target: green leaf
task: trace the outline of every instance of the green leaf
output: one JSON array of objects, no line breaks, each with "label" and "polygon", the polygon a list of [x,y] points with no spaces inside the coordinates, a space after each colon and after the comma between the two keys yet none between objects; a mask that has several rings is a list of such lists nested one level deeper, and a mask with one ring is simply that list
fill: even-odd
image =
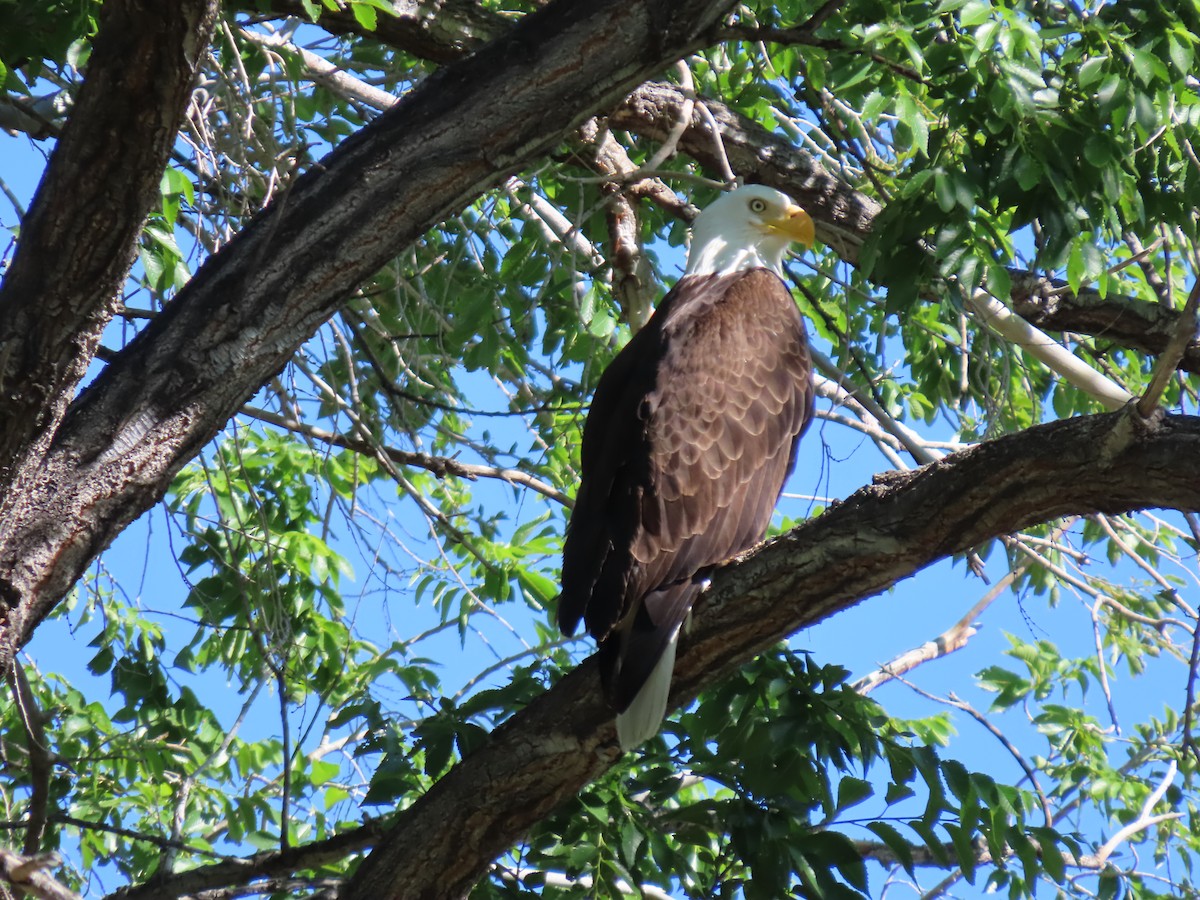
[{"label": "green leaf", "polygon": [[1150,85],[1157,80],[1166,81],[1169,76],[1162,62],[1158,58],[1154,51],[1147,47],[1139,47],[1130,49],[1129,58],[1136,76],[1146,85]]},{"label": "green leaf", "polygon": [[943,843],[931,826],[920,820],[910,820],[907,824],[922,840],[932,856],[940,866],[949,866],[950,860]]},{"label": "green leaf", "polygon": [[951,838],[951,843],[954,849],[958,866],[961,868],[965,880],[970,884],[974,884],[975,872],[977,862],[975,850],[971,840],[971,836],[967,829],[946,822],[943,826]]},{"label": "green leaf", "polygon": [[1104,73],[1108,60],[1102,56],[1096,56],[1086,59],[1079,69],[1078,76],[1078,82],[1081,88],[1086,90],[1098,82]]},{"label": "green leaf", "polygon": [[839,780],[836,809],[840,811],[863,802],[874,794],[874,789],[867,780],[846,776]]},{"label": "green leaf", "polygon": [[1055,882],[1062,884],[1066,876],[1065,861],[1058,845],[1059,836],[1053,829],[1044,827],[1030,828],[1030,836],[1037,841],[1039,849],[1039,857],[1046,872]]},{"label": "green leaf", "polygon": [[991,18],[992,12],[990,5],[979,0],[972,0],[964,5],[959,15],[959,20],[962,27],[966,29],[975,28]]},{"label": "green leaf", "polygon": [[1182,30],[1178,32],[1167,32],[1168,54],[1179,75],[1186,76],[1190,74],[1195,64],[1194,51],[1184,44],[1194,44],[1196,38]]},{"label": "green leaf", "polygon": [[952,794],[961,802],[967,797],[971,790],[970,775],[965,767],[956,760],[944,760],[941,765],[942,773],[947,785],[950,789]]},{"label": "green leaf", "polygon": [[906,872],[911,876],[914,870],[914,862],[911,846],[895,828],[886,822],[876,821],[867,823],[865,827],[877,836],[894,855]]},{"label": "green leaf", "polygon": [[357,22],[364,28],[369,31],[376,30],[378,19],[378,12],[374,6],[351,0],[351,10]]},{"label": "green leaf", "polygon": [[900,93],[896,99],[896,110],[899,121],[908,128],[912,138],[912,147],[923,155],[928,156],[929,134],[929,127],[923,111],[913,97],[907,93]]}]

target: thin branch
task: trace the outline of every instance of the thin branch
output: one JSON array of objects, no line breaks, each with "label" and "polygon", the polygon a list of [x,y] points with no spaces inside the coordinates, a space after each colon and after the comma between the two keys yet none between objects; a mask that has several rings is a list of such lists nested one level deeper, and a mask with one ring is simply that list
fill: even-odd
[{"label": "thin branch", "polygon": [[848,393],[874,417],[883,429],[897,439],[919,464],[927,464],[942,458],[931,451],[915,433],[901,424],[882,407],[868,392],[861,389],[850,380],[825,354],[814,348],[810,348],[813,361],[818,371]]},{"label": "thin branch", "polygon": [[97,831],[121,836],[136,841],[144,842],[160,848],[173,848],[219,860],[229,860],[229,856],[207,849],[118,826],[96,821],[80,819],[63,813],[54,813],[49,816],[49,822],[67,825],[84,830]]},{"label": "thin branch", "polygon": [[946,697],[941,697],[925,691],[914,684],[902,678],[897,679],[919,695],[934,702],[949,706],[965,713],[973,718],[998,740],[1014,759],[1025,774],[1039,798],[1046,826],[1053,827],[1053,814],[1047,794],[1042,788],[1035,769],[1025,759],[1021,752],[1003,732],[969,703],[960,699],[952,692]]},{"label": "thin branch", "polygon": [[20,721],[24,730],[28,755],[28,773],[30,781],[30,794],[27,829],[22,851],[27,855],[35,854],[40,850],[47,820],[49,797],[49,784],[53,771],[53,764],[43,725],[43,715],[36,702],[23,667],[19,660],[14,660],[9,670],[8,679]]},{"label": "thin branch", "polygon": [[721,130],[712,112],[702,98],[697,97],[697,104],[701,114],[710,131],[714,143],[716,159],[719,163],[719,171],[726,184],[733,184],[737,181],[729,161],[728,154],[725,148]]},{"label": "thin branch", "polygon": [[[854,691],[865,696],[877,687],[898,676],[905,674],[923,663],[943,656],[962,648],[976,632],[973,623],[989,606],[1033,564],[1028,560],[1015,566],[956,622],[937,637],[899,655],[867,675],[855,681],[851,686]],[[1071,522],[1066,522],[1055,531],[1060,535],[1070,526]]]},{"label": "thin branch", "polygon": [[1161,782],[1147,798],[1137,818],[1120,829],[1099,849],[1095,856],[1103,864],[1120,845],[1136,834],[1162,822],[1182,818],[1183,814],[1177,812],[1151,816],[1150,811],[1162,798],[1174,780],[1177,772],[1177,761],[1172,759]]},{"label": "thin branch", "polygon": [[1103,629],[1100,619],[1099,611],[1102,606],[1106,605],[1107,595],[1101,594],[1092,604],[1088,605],[1092,626],[1094,647],[1098,674],[1102,692],[1105,698],[1110,720],[1117,736],[1121,735],[1121,729],[1118,716],[1113,698],[1108,672],[1108,666],[1104,658]]},{"label": "thin branch", "polygon": [[1124,239],[1133,253],[1129,258],[1114,265],[1107,271],[1110,275],[1132,264],[1137,264],[1161,303],[1165,304],[1169,302],[1169,290],[1162,277],[1154,266],[1148,262],[1149,257],[1156,252],[1166,241],[1164,234],[1158,237],[1147,247],[1142,245],[1137,235],[1128,230],[1123,233]]},{"label": "thin branch", "polygon": [[173,871],[174,863],[180,849],[187,846],[183,839],[183,831],[186,820],[187,799],[197,779],[217,758],[222,757],[240,732],[241,727],[264,685],[266,680],[258,679],[234,722],[230,727],[220,745],[194,768],[183,780],[178,788],[170,838],[172,843],[164,848],[162,858],[155,874],[155,878],[161,878]]},{"label": "thin branch", "polygon": [[340,861],[371,846],[385,830],[381,820],[372,820],[365,824],[321,841],[295,846],[287,851],[271,850],[250,857],[222,858],[219,862],[176,873],[163,880],[153,880],[141,885],[123,887],[108,895],[106,900],[173,900],[186,895],[191,896],[229,886],[243,885],[261,879],[288,875],[301,870],[316,869],[329,863]]},{"label": "thin branch", "polygon": [[[453,458],[432,456],[424,453],[383,446],[378,448],[395,464],[428,470],[438,477],[454,476],[474,480],[481,478],[494,478],[510,484],[525,486],[569,508],[573,506],[574,500],[552,486],[521,470],[461,462]],[[372,456],[378,451],[367,441],[327,431],[269,411],[247,405],[241,408],[241,413],[249,417],[328,444]]]},{"label": "thin branch", "polygon": [[1005,305],[986,291],[977,290],[967,298],[967,307],[974,317],[1003,337],[1021,347],[1074,386],[1100,401],[1109,410],[1118,409],[1135,398],[1127,390],[1099,373],[1040,330],[1008,309]]},{"label": "thin branch", "polygon": [[1149,385],[1137,404],[1138,413],[1145,419],[1157,408],[1160,399],[1168,383],[1174,375],[1175,371],[1187,348],[1196,339],[1198,327],[1197,310],[1200,303],[1200,272],[1195,281],[1166,348],[1157,362]]},{"label": "thin branch", "polygon": [[[888,867],[900,864],[901,860],[889,846],[880,842],[863,840],[854,842],[855,847],[861,856],[868,858]],[[914,866],[945,867],[942,861],[926,844],[909,844],[909,854]],[[1068,851],[1060,851],[1064,866],[1094,871],[1105,868],[1107,864],[1088,854],[1076,856]],[[1011,847],[1004,847],[1008,852],[998,861],[984,842],[976,844],[975,860],[977,864],[993,864],[1012,859]],[[948,843],[943,845],[944,855],[953,858],[957,851],[953,844]],[[1030,838],[1030,842],[1041,852],[1045,851],[1035,839]]]}]

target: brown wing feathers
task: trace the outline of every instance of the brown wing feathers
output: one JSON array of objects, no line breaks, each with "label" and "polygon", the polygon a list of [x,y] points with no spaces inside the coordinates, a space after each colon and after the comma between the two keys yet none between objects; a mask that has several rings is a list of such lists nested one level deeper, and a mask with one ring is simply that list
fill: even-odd
[{"label": "brown wing feathers", "polygon": [[695,600],[705,570],[760,541],[794,458],[794,447],[812,412],[811,368],[803,322],[789,293],[777,276],[763,268],[727,275],[687,276],[676,285],[647,324],[617,356],[601,378],[584,431],[582,451],[583,479],[566,536],[559,623],[570,634],[582,617],[601,646],[602,676],[609,701],[619,712],[627,706]]}]

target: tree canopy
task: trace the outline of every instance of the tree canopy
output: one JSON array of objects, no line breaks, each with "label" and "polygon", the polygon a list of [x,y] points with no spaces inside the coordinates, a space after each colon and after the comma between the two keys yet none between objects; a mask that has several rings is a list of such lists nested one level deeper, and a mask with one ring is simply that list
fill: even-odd
[{"label": "tree canopy", "polygon": [[[0,222],[9,229],[0,281],[0,662],[9,688],[0,703],[0,885],[40,897],[692,897],[1031,896],[1196,897],[1200,539],[1199,252],[1200,3],[1087,0],[835,0],[737,4],[723,0],[86,0],[0,3]],[[717,570],[681,643],[669,719],[659,737],[622,756],[586,639],[565,639],[552,627],[563,529],[578,481],[579,434],[596,379],[680,272],[689,221],[735,179],[783,189],[814,217],[819,246],[787,267],[816,348],[818,409],[768,542]]]}]

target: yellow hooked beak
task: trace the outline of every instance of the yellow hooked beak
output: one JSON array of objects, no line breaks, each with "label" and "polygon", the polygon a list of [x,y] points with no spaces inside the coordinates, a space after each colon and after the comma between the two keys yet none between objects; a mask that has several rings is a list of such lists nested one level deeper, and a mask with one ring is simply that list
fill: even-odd
[{"label": "yellow hooked beak", "polygon": [[763,222],[769,230],[786,236],[793,241],[800,243],[807,247],[811,247],[815,239],[815,230],[813,220],[803,209],[798,206],[789,204],[785,210],[783,216],[777,219],[768,219]]}]

